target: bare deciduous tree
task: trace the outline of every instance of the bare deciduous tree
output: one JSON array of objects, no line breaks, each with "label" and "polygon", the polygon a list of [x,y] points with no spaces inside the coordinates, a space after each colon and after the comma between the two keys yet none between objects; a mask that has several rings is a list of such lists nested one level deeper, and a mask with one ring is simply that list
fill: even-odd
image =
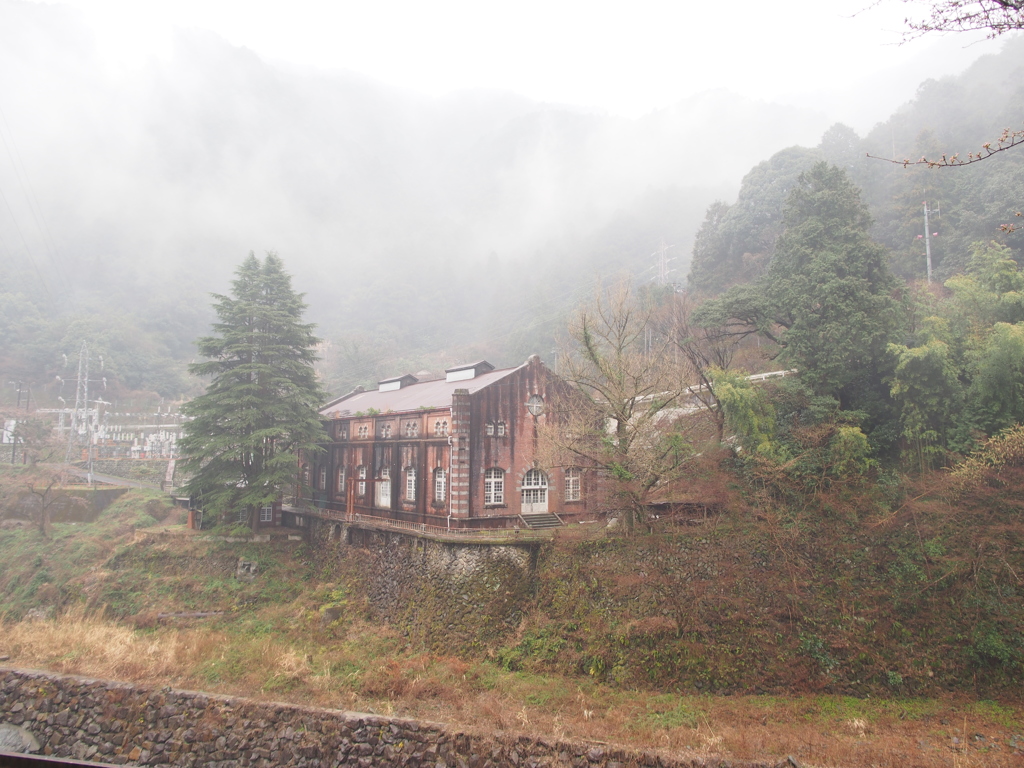
[{"label": "bare deciduous tree", "polygon": [[692,438],[700,421],[689,418],[701,404],[692,402],[683,365],[668,335],[661,332],[655,319],[655,306],[649,295],[634,290],[625,279],[598,294],[593,303],[579,312],[569,328],[569,341],[559,357],[559,373],[573,388],[556,405],[557,418],[551,420],[543,435],[547,462],[552,465],[579,466],[595,470],[607,481],[608,490],[622,509],[626,531],[631,531],[655,491],[682,477],[695,455]]},{"label": "bare deciduous tree", "polygon": [[692,321],[692,313],[696,303],[686,294],[674,294],[667,310],[661,313],[662,332],[669,340],[673,348],[673,354],[682,356],[682,374],[690,384],[687,394],[693,403],[712,422],[718,443],[723,441],[726,419],[724,408],[718,396],[714,375],[715,370],[729,370],[738,349],[739,339],[726,328],[718,326],[702,326]]},{"label": "bare deciduous tree", "polygon": [[[927,16],[909,16],[904,20],[907,28],[904,39],[912,39],[928,33],[938,33],[985,31],[988,38],[993,39],[1006,33],[1024,29],[1024,0],[903,0],[904,3],[928,6]],[[960,153],[944,153],[938,158],[923,157],[916,159],[881,158],[868,154],[869,158],[886,160],[906,167],[910,165],[925,165],[929,167],[954,167],[972,164],[986,159],[996,154],[1024,144],[1024,129],[1012,129],[1007,126],[997,140],[984,143],[977,152],[968,152],[964,158]],[[1017,228],[1013,225],[1003,225],[1012,231]]]},{"label": "bare deciduous tree", "polygon": [[67,478],[63,471],[37,465],[22,473],[18,482],[10,482],[0,489],[0,505],[6,509],[6,516],[26,519],[34,525],[43,539],[50,538],[52,513],[59,503],[84,506],[88,503],[83,499],[66,494],[64,487]]}]

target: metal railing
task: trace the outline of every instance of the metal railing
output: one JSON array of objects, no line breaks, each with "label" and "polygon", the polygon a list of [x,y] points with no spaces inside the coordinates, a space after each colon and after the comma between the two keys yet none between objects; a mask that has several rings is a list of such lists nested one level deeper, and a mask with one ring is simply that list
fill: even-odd
[{"label": "metal railing", "polygon": [[549,539],[553,536],[553,529],[543,530],[535,530],[527,528],[506,529],[502,528],[458,528],[406,521],[363,514],[312,507],[296,508],[294,512],[376,529],[412,533],[423,536],[450,539],[468,539],[486,541],[525,541]]}]

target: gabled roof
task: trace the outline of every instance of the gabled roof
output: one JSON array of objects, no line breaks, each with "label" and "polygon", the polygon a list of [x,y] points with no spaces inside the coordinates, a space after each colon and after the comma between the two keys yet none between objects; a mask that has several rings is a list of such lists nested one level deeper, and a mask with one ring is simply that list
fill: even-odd
[{"label": "gabled roof", "polygon": [[351,417],[360,412],[366,413],[372,409],[381,413],[397,413],[450,407],[455,389],[466,389],[471,394],[499,381],[515,371],[528,365],[528,361],[521,366],[482,373],[471,379],[448,381],[443,379],[406,385],[399,389],[388,391],[373,390],[361,392],[357,391],[332,401],[320,409],[319,414],[325,418],[344,418]]}]

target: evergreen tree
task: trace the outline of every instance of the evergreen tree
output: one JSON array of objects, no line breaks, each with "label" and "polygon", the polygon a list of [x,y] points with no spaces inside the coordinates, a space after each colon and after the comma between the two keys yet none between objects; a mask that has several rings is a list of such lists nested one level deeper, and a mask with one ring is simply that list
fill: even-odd
[{"label": "evergreen tree", "polygon": [[871,221],[858,191],[843,170],[821,162],[801,176],[787,203],[785,228],[763,288],[774,305],[773,321],[782,327],[783,360],[800,370],[802,379],[816,392],[837,398],[845,408],[864,407],[865,390],[879,385],[888,361],[886,351],[900,321],[899,303],[893,298],[897,285],[887,269],[885,248],[873,242],[868,233]]},{"label": "evergreen tree", "polygon": [[779,361],[799,370],[801,378],[815,394],[835,398],[844,410],[860,410],[867,414],[872,427],[891,417],[889,395],[883,381],[892,366],[885,349],[893,339],[901,319],[899,302],[893,296],[897,285],[887,269],[885,249],[872,241],[868,233],[870,218],[857,190],[844,171],[821,161],[799,177],[788,199],[785,212],[785,231],[779,238],[768,272],[752,285],[738,286],[700,307],[695,320],[702,325],[722,326],[738,336],[757,333],[780,345]]},{"label": "evergreen tree", "polygon": [[255,526],[258,509],[277,500],[284,488],[295,480],[299,451],[312,452],[323,437],[317,410],[324,397],[314,371],[316,337],[313,325],[300,322],[306,305],[295,291],[279,257],[269,253],[262,263],[252,253],[237,270],[231,296],[214,294],[214,308],[219,319],[212,328],[217,335],[198,339],[198,351],[210,360],[189,366],[192,374],[213,377],[205,393],[189,403],[183,411],[194,419],[186,423],[181,448],[185,458],[183,470],[192,476],[184,491],[199,498],[205,509],[219,516],[244,509],[251,526]]}]

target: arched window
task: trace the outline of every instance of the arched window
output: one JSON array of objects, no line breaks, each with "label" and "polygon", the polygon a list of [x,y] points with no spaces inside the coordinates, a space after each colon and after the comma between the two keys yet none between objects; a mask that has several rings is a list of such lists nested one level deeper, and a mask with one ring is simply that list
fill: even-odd
[{"label": "arched window", "polygon": [[408,466],[405,470],[406,478],[405,495],[406,501],[415,501],[416,497],[416,471],[414,467]]},{"label": "arched window", "polygon": [[360,496],[365,496],[366,492],[366,484],[367,470],[365,465],[361,465],[357,467],[357,475],[358,479],[357,488],[357,494]]},{"label": "arched window", "polygon": [[499,505],[504,504],[504,481],[505,473],[503,469],[499,468],[493,468],[486,470],[484,478],[484,505]]},{"label": "arched window", "polygon": [[446,436],[449,434],[448,421],[446,420],[439,420],[435,422],[434,428],[435,436]]},{"label": "arched window", "polygon": [[579,501],[581,498],[581,470],[578,468],[569,468],[565,470],[565,501]]},{"label": "arched window", "polygon": [[377,493],[376,506],[384,508],[390,508],[391,504],[391,490],[390,469],[385,466],[380,469],[376,485]]},{"label": "arched window", "polygon": [[439,468],[434,471],[434,498],[435,502],[442,503],[446,501],[447,487],[447,475],[444,469]]},{"label": "arched window", "polygon": [[547,496],[548,482],[546,474],[538,469],[531,469],[524,475],[521,491],[521,502],[524,507],[535,512],[547,512]]}]

